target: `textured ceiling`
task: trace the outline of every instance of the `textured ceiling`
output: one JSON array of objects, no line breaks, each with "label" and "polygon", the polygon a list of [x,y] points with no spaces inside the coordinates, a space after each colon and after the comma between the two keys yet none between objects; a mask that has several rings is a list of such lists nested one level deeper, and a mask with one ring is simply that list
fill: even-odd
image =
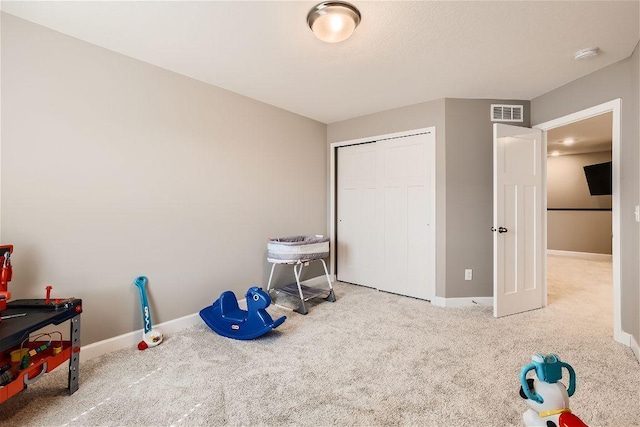
[{"label": "textured ceiling", "polygon": [[[341,43],[327,44],[315,38],[306,24],[306,14],[317,2],[299,1],[231,1],[116,2],[2,1],[3,11],[106,48],[317,120],[328,123],[425,101],[448,97],[514,99],[529,100],[571,81],[629,56],[640,38],[640,1],[617,1],[547,2],[536,1],[404,2],[394,1],[376,2],[351,0],[362,12],[362,23],[351,38]],[[594,59],[577,61],[572,58],[576,50],[597,45],[602,53]]]}]

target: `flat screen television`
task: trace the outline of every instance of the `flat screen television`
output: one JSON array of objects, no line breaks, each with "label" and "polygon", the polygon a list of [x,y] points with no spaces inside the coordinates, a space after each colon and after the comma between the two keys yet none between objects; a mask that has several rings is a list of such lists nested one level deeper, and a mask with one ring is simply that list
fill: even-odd
[{"label": "flat screen television", "polygon": [[584,166],[583,168],[590,193],[592,196],[601,195],[612,195],[612,162],[606,162]]}]

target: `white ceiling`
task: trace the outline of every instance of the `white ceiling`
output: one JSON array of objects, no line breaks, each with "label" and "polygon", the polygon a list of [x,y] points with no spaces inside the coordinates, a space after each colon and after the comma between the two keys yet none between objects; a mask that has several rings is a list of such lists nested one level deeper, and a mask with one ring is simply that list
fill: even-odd
[{"label": "white ceiling", "polygon": [[[361,11],[363,21],[351,38],[339,44],[326,44],[315,38],[305,22],[307,13],[317,1],[175,1],[171,2],[135,1],[4,1],[0,5],[3,11],[129,56],[326,123],[444,97],[514,99],[529,100],[571,81],[629,56],[640,38],[640,1],[495,1],[442,1],[379,2],[351,0]],[[580,61],[572,59],[576,50],[597,45],[602,53],[596,58]]]}]

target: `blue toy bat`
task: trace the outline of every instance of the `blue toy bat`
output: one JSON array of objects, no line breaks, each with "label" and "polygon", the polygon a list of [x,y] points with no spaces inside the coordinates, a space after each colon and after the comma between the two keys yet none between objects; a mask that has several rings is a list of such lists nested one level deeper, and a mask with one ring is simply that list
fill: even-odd
[{"label": "blue toy bat", "polygon": [[134,285],[138,288],[140,296],[143,321],[143,340],[138,345],[138,349],[143,350],[149,347],[153,347],[159,345],[163,339],[162,333],[153,329],[150,310],[146,293],[147,278],[144,276],[140,276],[134,279]]}]

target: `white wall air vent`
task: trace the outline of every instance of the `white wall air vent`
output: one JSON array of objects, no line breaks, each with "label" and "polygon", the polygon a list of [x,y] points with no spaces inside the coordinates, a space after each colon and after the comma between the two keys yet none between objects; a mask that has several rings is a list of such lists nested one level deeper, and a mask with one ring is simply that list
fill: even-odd
[{"label": "white wall air vent", "polygon": [[491,104],[491,121],[514,122],[523,122],[523,106],[521,105]]}]

